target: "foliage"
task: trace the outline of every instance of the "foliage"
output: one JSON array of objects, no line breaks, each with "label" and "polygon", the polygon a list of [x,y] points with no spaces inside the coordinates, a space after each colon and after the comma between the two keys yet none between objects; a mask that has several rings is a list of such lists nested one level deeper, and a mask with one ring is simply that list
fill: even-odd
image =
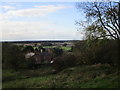
[{"label": "foliage", "polygon": [[[120,33],[119,24],[118,19],[119,21],[118,12],[119,10],[118,3],[108,2],[89,2],[85,3],[86,2],[82,3],[78,3],[77,5],[78,9],[82,9],[86,16],[87,20],[86,21],[90,24],[85,27],[87,32],[87,38],[91,38],[95,39],[100,38],[107,38],[116,39],[120,39]],[[78,22],[79,25],[81,25],[80,23],[82,22]]]},{"label": "foliage", "polygon": [[107,63],[113,66],[115,66],[119,67],[118,63],[119,61],[119,48],[120,32],[118,18],[119,18],[118,13],[119,10],[118,3],[108,2],[86,2],[82,3],[77,3],[77,8],[83,12],[86,16],[86,21],[83,22],[87,22],[87,26],[85,23],[78,21],[77,24],[83,27],[86,32],[86,41],[83,46],[83,44],[78,42],[79,43],[75,45],[75,48],[80,49],[78,50],[79,54],[77,53],[80,59],[80,62],[84,62],[84,64],[90,64],[103,63]]},{"label": "foliage", "polygon": [[86,50],[87,45],[86,41],[82,40],[84,41],[78,41],[74,42],[74,46],[73,51],[77,52],[75,51],[79,52],[77,53],[84,52],[85,48]]},{"label": "foliage", "polygon": [[106,34],[106,30],[105,32],[104,28],[99,25],[95,24],[93,24],[87,27],[86,28],[86,38],[89,40],[95,40],[100,38],[105,39],[107,39]]},{"label": "foliage", "polygon": [[66,47],[67,45],[67,43],[65,43],[62,45]]},{"label": "foliage", "polygon": [[44,48],[41,46],[38,47],[39,50]]},{"label": "foliage", "polygon": [[28,58],[26,62],[26,67],[29,69],[35,69],[36,65],[35,67],[35,61],[33,57],[29,58]]},{"label": "foliage", "polygon": [[63,54],[63,50],[58,48],[53,48],[53,52],[55,57],[60,56]]},{"label": "foliage", "polygon": [[34,52],[34,48],[31,46],[26,46],[23,50],[23,52]]},{"label": "foliage", "polygon": [[77,50],[77,51],[74,52],[77,54],[75,54],[77,58],[78,63],[81,64],[94,64],[103,63],[101,64],[107,63],[113,66],[119,67],[118,63],[119,61],[119,41],[117,40],[104,40],[106,41],[102,40],[93,40],[91,44],[87,44],[87,42],[83,42],[85,43],[83,44],[87,46],[83,48],[82,46],[84,45],[80,43],[76,45],[78,45],[77,47],[75,46]]},{"label": "foliage", "polygon": [[17,70],[21,68],[25,68],[25,62],[26,64],[24,56],[20,50],[18,46],[7,43],[3,43],[2,46],[2,57],[3,69],[13,69]]},{"label": "foliage", "polygon": [[48,42],[44,42],[40,44],[43,46],[52,46],[52,43]]},{"label": "foliage", "polygon": [[70,53],[66,54],[65,54],[60,57],[56,57],[54,60],[53,67],[54,68],[58,71],[60,71],[66,68],[71,67],[76,65],[76,58],[74,54],[68,54]]}]

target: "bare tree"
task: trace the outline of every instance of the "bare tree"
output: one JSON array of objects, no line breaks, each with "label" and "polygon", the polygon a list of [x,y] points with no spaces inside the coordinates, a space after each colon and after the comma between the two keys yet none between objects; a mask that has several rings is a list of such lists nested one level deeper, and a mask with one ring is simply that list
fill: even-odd
[{"label": "bare tree", "polygon": [[[83,11],[85,13],[87,22],[90,23],[88,24],[90,25],[85,28],[87,32],[87,36],[89,37],[100,38],[105,38],[118,39],[119,41],[120,37],[120,33],[119,20],[119,7],[118,3],[110,2],[86,2],[82,3],[77,3],[77,7],[78,9]],[[80,24],[80,22],[77,23]]]}]

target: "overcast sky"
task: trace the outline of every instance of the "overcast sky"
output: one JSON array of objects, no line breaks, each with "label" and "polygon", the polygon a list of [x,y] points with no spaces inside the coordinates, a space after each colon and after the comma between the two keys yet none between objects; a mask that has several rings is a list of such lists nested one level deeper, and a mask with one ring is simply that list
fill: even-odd
[{"label": "overcast sky", "polygon": [[84,14],[78,11],[76,7],[76,3],[74,2],[34,2],[2,2],[1,8],[0,11],[0,24],[2,28],[0,28],[0,34],[2,34],[2,41],[9,40],[78,40],[83,39],[83,35],[84,36],[82,32],[78,32],[77,30],[77,26],[75,25],[75,21],[80,20],[84,20]]}]

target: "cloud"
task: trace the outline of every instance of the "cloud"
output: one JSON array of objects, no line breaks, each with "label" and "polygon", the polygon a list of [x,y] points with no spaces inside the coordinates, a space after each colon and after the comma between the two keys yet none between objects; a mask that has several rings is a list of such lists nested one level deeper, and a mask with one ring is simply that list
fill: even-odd
[{"label": "cloud", "polygon": [[[23,17],[33,17],[32,19],[37,16],[42,16],[46,15],[50,13],[53,13],[59,10],[65,9],[66,8],[70,8],[70,6],[66,5],[43,5],[39,6],[34,6],[31,8],[22,9],[16,10],[18,9],[12,10],[7,10],[6,12],[2,13],[0,13],[0,20],[2,21],[0,31],[1,29],[0,35],[2,32],[2,40],[34,40],[32,39],[36,40],[40,39],[43,40],[48,39],[46,40],[50,39],[48,40],[57,39],[72,39],[74,35],[74,33],[65,32],[66,29],[67,28],[61,28],[55,27],[55,23],[49,22],[51,21],[47,22],[37,21],[38,22],[34,21],[31,21],[31,22],[20,20],[22,21],[18,21],[12,20],[17,16],[18,16],[17,18],[21,17],[25,18]],[[62,32],[63,30],[64,32]]]},{"label": "cloud", "polygon": [[20,39],[21,37],[21,40],[27,38],[27,39],[32,38],[38,37],[41,36],[39,37],[44,36],[48,33],[53,31],[52,30],[48,28],[52,25],[53,25],[52,23],[48,22],[25,22],[11,21],[3,21],[1,24],[0,32],[1,30],[2,32],[1,31],[3,38],[3,40],[7,40],[11,39],[16,40],[19,38]]},{"label": "cloud", "polygon": [[4,14],[6,13],[0,13],[0,22],[8,20],[10,17],[11,16]]},{"label": "cloud", "polygon": [[24,22],[10,21],[6,21],[2,23],[2,29],[1,27],[2,32],[1,31],[0,33],[2,33],[2,41],[3,40],[39,40],[37,39],[42,40],[59,39],[72,39],[74,35],[74,33],[65,32],[61,32],[61,29],[57,28],[57,31],[56,28],[51,27],[55,25],[54,24],[49,22]]},{"label": "cloud", "polygon": [[60,5],[43,5],[39,6],[34,6],[34,8],[30,8],[26,9],[16,10],[9,11],[5,14],[12,16],[10,15],[15,16],[24,16],[28,17],[37,16],[43,16],[48,14],[51,13],[55,12],[62,9],[68,8],[70,6]]},{"label": "cloud", "polygon": [[15,9],[15,7],[11,6],[1,6],[1,9],[12,10],[10,9]]},{"label": "cloud", "polygon": [[56,10],[67,8],[71,7],[70,6],[62,5],[41,5],[39,6],[35,6],[33,7],[42,8],[47,8],[51,9]]},{"label": "cloud", "polygon": [[7,2],[8,5],[15,5],[19,3],[16,2]]},{"label": "cloud", "polygon": [[4,15],[2,14],[4,13],[0,13],[0,21],[4,19],[3,18],[5,19]]},{"label": "cloud", "polygon": [[[1,28],[2,26],[1,30],[3,31],[3,34],[9,33],[9,32],[14,34],[15,33],[24,33],[28,32],[26,33],[31,32],[35,32],[38,31],[36,32],[44,31],[51,26],[55,24],[48,22],[29,22],[25,21],[27,22],[23,21],[25,22],[21,21],[22,22],[18,21],[20,22],[16,21],[3,21],[1,24]],[[50,30],[52,29],[47,29]]]}]

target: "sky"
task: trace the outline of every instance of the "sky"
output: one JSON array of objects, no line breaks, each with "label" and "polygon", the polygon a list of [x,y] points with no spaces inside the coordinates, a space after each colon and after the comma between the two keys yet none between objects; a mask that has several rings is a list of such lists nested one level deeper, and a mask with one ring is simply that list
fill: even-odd
[{"label": "sky", "polygon": [[77,28],[75,24],[75,21],[84,19],[84,15],[80,12],[77,10],[75,2],[2,2],[1,8],[0,11],[0,22],[1,28],[0,32],[2,35],[1,41],[6,41],[11,40],[13,41],[20,40],[76,40],[83,39],[83,34],[77,31]]},{"label": "sky", "polygon": [[34,40],[80,40],[84,39],[84,34],[83,30],[81,30],[77,31],[77,26],[75,25],[75,21],[83,21],[85,20],[85,16],[84,13],[80,12],[79,11],[76,7],[76,2],[1,2],[0,8],[1,6],[0,13],[0,24],[1,26],[0,31],[0,35],[3,37],[0,37],[0,41],[15,41]]}]

